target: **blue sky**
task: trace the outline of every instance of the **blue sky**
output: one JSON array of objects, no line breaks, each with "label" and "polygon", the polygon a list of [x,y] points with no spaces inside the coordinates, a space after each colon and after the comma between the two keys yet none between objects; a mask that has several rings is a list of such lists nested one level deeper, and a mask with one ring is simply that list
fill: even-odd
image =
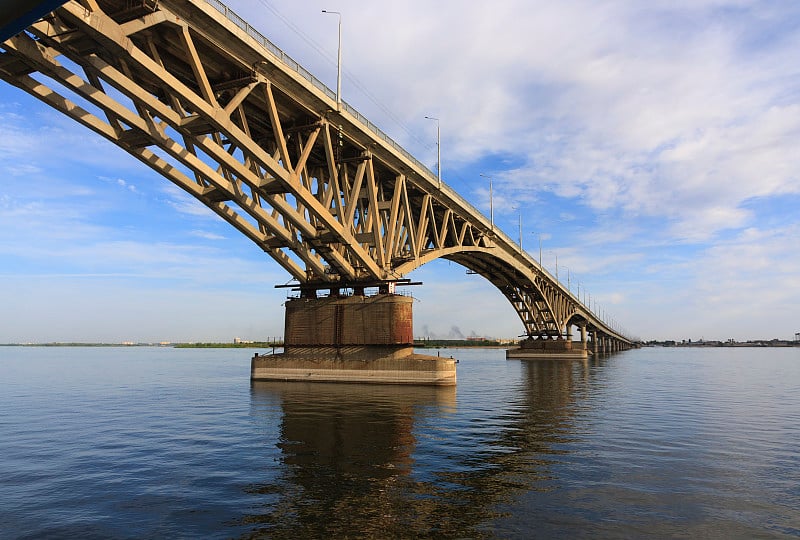
[{"label": "blue sky", "polygon": [[[516,240],[521,215],[524,247],[537,257],[541,238],[543,262],[575,289],[579,286],[630,333],[645,339],[792,338],[800,329],[800,99],[800,4],[785,2],[716,1],[535,3],[507,0],[485,3],[407,1],[403,3],[238,1],[228,5],[327,84],[336,86],[336,18],[321,9],[343,12],[343,97],[434,170],[436,162],[436,125],[424,116],[435,116],[441,121],[443,179],[488,215],[488,175],[494,179],[495,223]],[[173,341],[259,339],[282,334],[284,291],[272,287],[289,279],[276,263],[209,211],[115,147],[9,85],[0,82],[0,342],[51,341]],[[518,336],[523,327],[503,297],[487,283],[442,260],[419,269],[409,277],[426,282],[414,289],[416,334],[443,337],[474,334],[501,337]]]}]

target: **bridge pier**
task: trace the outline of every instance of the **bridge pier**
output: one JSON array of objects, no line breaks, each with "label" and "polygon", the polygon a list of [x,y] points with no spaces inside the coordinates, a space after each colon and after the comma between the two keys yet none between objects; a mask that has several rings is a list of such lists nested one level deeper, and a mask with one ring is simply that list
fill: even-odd
[{"label": "bridge pier", "polygon": [[579,342],[574,342],[570,339],[565,339],[560,336],[556,339],[533,338],[529,337],[520,342],[520,347],[516,349],[510,349],[506,351],[506,355],[507,359],[566,360],[583,360],[588,358],[588,352],[585,346]]},{"label": "bridge pier", "polygon": [[290,299],[286,303],[284,345],[284,353],[266,356],[256,354],[251,360],[251,380],[264,380],[375,383],[449,386],[456,384],[455,360],[413,353],[412,297],[381,293],[374,296],[355,295],[342,297],[336,296],[317,298],[312,295]]}]

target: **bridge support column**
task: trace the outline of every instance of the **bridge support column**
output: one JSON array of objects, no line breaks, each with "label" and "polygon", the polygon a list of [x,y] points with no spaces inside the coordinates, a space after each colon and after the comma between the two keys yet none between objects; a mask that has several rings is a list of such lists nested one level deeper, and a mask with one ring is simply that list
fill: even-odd
[{"label": "bridge support column", "polygon": [[251,360],[251,380],[264,380],[344,382],[437,385],[454,385],[456,381],[455,360],[416,354],[413,349],[412,298],[390,294],[380,294],[370,297],[362,296],[311,298],[311,297],[291,299],[286,302],[284,348],[283,354],[264,356],[256,354]]}]

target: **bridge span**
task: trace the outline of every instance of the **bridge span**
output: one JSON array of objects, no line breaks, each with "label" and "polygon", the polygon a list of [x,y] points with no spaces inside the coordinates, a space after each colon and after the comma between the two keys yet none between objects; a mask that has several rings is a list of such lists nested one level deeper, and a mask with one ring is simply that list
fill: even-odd
[{"label": "bridge span", "polygon": [[[411,305],[393,292],[409,272],[436,258],[448,259],[489,280],[516,309],[527,337],[512,357],[577,357],[629,348],[634,342],[602,319],[502,231],[404,149],[218,0],[71,0],[0,44],[0,77],[56,109],[120,147],[210,208],[274,259],[293,279],[300,297],[287,303],[286,354],[303,356],[301,372],[309,371],[308,357],[329,354],[334,363],[349,355],[361,362],[370,347],[395,360],[408,357],[411,343]],[[579,332],[582,339],[573,341],[573,331]],[[285,369],[278,378],[290,377]]]}]

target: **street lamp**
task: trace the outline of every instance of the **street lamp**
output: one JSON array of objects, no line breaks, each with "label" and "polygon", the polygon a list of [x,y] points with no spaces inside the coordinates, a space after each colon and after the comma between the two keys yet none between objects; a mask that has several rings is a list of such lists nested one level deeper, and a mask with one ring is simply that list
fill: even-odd
[{"label": "street lamp", "polygon": [[440,123],[438,118],[426,116],[424,118],[436,121],[437,127],[437,177],[439,185],[440,190],[442,186],[441,173],[441,157],[440,134]]},{"label": "street lamp", "polygon": [[532,234],[536,234],[538,236],[539,250],[539,262],[540,268],[543,268],[542,261],[542,242],[541,233],[532,232]]},{"label": "street lamp", "polygon": [[558,269],[558,260],[557,253],[555,253],[555,271],[556,275],[555,276],[558,283],[559,279],[558,274],[559,276]]},{"label": "street lamp", "polygon": [[493,194],[492,177],[480,173],[480,176],[489,179],[489,184],[490,206],[490,219],[491,225],[492,231],[494,227],[493,220]]},{"label": "street lamp", "polygon": [[337,111],[341,111],[341,69],[342,31],[342,17],[340,12],[334,11],[322,10],[323,13],[338,15],[338,42],[337,65],[337,90],[336,94],[337,106]]}]

